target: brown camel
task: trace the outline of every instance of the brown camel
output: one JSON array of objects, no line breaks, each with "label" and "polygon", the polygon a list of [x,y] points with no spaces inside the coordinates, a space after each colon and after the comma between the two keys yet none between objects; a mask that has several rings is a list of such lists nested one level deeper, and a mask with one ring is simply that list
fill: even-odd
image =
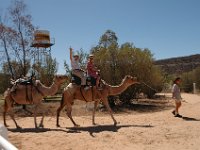
[{"label": "brown camel", "polygon": [[92,118],[92,122],[95,126],[95,119],[94,121],[95,116],[95,112],[99,102],[101,100],[109,112],[114,122],[114,125],[118,124],[114,117],[111,109],[109,105],[107,97],[113,95],[117,95],[123,92],[124,91],[131,85],[138,83],[136,78],[134,78],[131,76],[127,75],[122,81],[120,85],[116,86],[112,86],[107,84],[106,82],[102,80],[102,85],[103,89],[102,90],[98,90],[94,87],[86,91],[78,86],[71,83],[64,89],[60,106],[57,110],[57,127],[60,127],[59,122],[60,111],[66,106],[67,114],[74,126],[78,126],[80,125],[76,124],[72,117],[71,113],[72,111],[72,106],[74,102],[75,98],[76,99],[88,102],[95,101],[94,104],[94,108]]},{"label": "brown camel", "polygon": [[[16,91],[12,91],[9,87],[4,93],[4,96],[5,100],[3,116],[4,121],[4,125],[8,127],[8,126],[6,123],[6,113],[9,111],[11,111],[10,115],[15,124],[17,128],[20,128],[17,123],[14,117],[14,114],[12,110],[13,106],[14,103],[21,104],[33,104],[35,105],[34,114],[34,118],[35,128],[38,128],[36,118],[36,114],[37,108],[41,102],[44,97],[47,96],[51,95],[55,95],[59,88],[61,84],[67,80],[68,78],[65,76],[57,75],[54,77],[54,81],[53,84],[49,87],[44,86],[39,80],[35,80],[37,81],[33,84],[35,85],[24,85],[18,84],[16,87]],[[43,120],[44,116],[43,114],[39,127],[43,127]]]}]

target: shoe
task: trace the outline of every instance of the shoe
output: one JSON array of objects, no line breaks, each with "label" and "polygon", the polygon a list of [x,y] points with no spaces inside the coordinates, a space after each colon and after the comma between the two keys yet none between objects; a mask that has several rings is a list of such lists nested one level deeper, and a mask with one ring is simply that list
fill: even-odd
[{"label": "shoe", "polygon": [[176,114],[175,117],[183,118],[182,117],[182,115],[178,114]]},{"label": "shoe", "polygon": [[175,110],[174,111],[173,109],[172,114],[175,115]]}]

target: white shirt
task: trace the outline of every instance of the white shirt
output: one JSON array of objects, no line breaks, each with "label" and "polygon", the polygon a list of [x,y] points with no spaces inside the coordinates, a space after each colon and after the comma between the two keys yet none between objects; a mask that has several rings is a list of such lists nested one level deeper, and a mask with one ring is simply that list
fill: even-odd
[{"label": "white shirt", "polygon": [[79,69],[80,69],[80,66],[78,60],[76,61],[73,57],[71,61],[71,66],[72,70]]},{"label": "white shirt", "polygon": [[181,95],[179,86],[177,84],[173,84],[172,91],[173,96],[172,94],[173,98],[181,100],[179,99],[181,99]]}]

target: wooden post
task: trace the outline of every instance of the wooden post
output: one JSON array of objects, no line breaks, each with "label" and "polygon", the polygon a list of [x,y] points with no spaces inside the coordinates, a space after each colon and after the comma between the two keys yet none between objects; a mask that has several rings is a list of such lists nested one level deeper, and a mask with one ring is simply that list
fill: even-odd
[{"label": "wooden post", "polygon": [[193,83],[193,94],[196,94],[196,83]]}]

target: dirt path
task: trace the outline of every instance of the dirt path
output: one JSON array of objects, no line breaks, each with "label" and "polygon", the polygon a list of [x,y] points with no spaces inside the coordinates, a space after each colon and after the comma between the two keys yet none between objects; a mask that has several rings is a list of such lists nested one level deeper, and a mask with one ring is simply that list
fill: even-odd
[{"label": "dirt path", "polygon": [[108,114],[96,117],[96,123],[101,124],[96,126],[91,125],[91,116],[77,116],[73,118],[82,126],[79,128],[73,128],[72,124],[67,117],[61,117],[61,128],[55,128],[56,117],[45,117],[45,128],[37,131],[33,128],[34,126],[32,117],[19,117],[16,121],[25,129],[19,130],[15,130],[12,121],[8,119],[8,123],[11,124],[11,131],[9,131],[9,140],[13,143],[20,149],[25,150],[75,150],[106,150],[110,149],[117,150],[169,150],[200,150],[200,96],[189,94],[182,94],[182,96],[186,102],[183,103],[180,113],[185,117],[181,118],[176,118],[171,114],[171,110],[166,110],[150,113],[128,113],[116,114],[115,117],[121,123],[115,127],[112,124],[112,120]]}]

